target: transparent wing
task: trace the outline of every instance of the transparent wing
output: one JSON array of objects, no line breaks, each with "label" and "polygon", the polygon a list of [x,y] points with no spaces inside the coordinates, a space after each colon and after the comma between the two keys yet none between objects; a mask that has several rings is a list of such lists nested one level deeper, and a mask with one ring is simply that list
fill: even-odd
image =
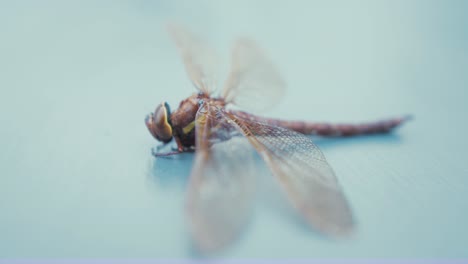
[{"label": "transparent wing", "polygon": [[227,102],[232,103],[248,110],[255,111],[260,111],[268,108],[279,102],[284,93],[285,87],[285,83],[280,76],[279,72],[272,63],[255,43],[251,40],[243,38],[236,41],[232,53],[232,63],[230,73],[226,81],[221,95]]},{"label": "transparent wing", "polygon": [[310,139],[302,134],[284,128],[267,125],[235,115],[235,111],[228,113],[239,126],[244,134],[262,157],[278,180],[294,206],[305,218],[311,224],[319,231],[332,235],[343,235],[351,231],[354,224],[351,210],[343,194],[333,171],[320,150]]},{"label": "transparent wing", "polygon": [[215,54],[215,52],[189,31],[178,25],[174,24],[170,24],[167,29],[178,48],[186,68],[187,73],[192,82],[197,89],[207,94],[211,94],[217,86],[216,73],[216,68],[218,64],[218,60]]},{"label": "transparent wing", "polygon": [[254,152],[248,141],[239,133],[235,123],[225,118],[218,108],[205,103],[197,113],[196,124],[196,142],[197,146],[194,166],[191,173],[187,198],[187,214],[191,233],[197,248],[202,252],[208,252],[220,249],[233,241],[242,230],[249,218],[250,213],[252,196],[254,189],[256,172],[254,160],[252,156]]}]

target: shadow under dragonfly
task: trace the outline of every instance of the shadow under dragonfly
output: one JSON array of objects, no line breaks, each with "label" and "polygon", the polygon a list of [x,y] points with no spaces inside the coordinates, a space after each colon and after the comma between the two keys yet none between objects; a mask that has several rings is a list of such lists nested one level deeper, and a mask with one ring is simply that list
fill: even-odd
[{"label": "shadow under dragonfly", "polygon": [[400,144],[404,141],[402,137],[396,133],[390,133],[386,134],[381,134],[367,135],[351,137],[322,137],[312,136],[310,137],[313,141],[320,149],[325,150],[332,147],[349,146],[361,147],[370,144],[374,145],[379,144]]},{"label": "shadow under dragonfly", "polygon": [[[164,183],[168,180],[170,181],[174,178],[181,178],[187,180],[190,173],[190,169],[193,161],[194,153],[191,152],[164,157],[152,157],[152,163],[150,175],[157,178],[162,178],[163,182]],[[353,146],[360,147],[370,144],[374,145],[379,144],[400,144],[403,142],[403,138],[396,133],[390,133],[386,134],[367,135],[350,137],[331,137],[309,136],[309,137],[320,149],[325,150],[329,148],[344,146]]]},{"label": "shadow under dragonfly", "polygon": [[[271,212],[276,218],[289,223],[293,223],[302,230],[307,233],[313,233],[315,237],[320,237],[325,240],[334,240],[333,238],[323,235],[312,228],[309,225],[288,202],[285,196],[266,166],[261,166],[259,174],[262,175],[258,181],[259,193],[256,200],[260,203],[262,208]],[[166,157],[152,157],[151,162],[150,170],[148,174],[150,178],[154,183],[163,187],[181,189],[185,189],[190,175],[194,159],[194,153],[184,153]],[[401,136],[395,133],[349,137],[326,137],[310,136],[313,142],[326,153],[329,148],[340,147],[364,148],[370,145],[402,144],[403,140]],[[198,254],[198,252],[192,248],[192,244],[188,243],[189,255],[196,258],[204,256]],[[259,157],[255,156],[256,162],[263,163]]]},{"label": "shadow under dragonfly", "polygon": [[152,156],[149,168],[148,177],[158,185],[165,187],[171,187],[184,188],[187,184],[193,162],[194,157],[194,153],[183,153],[179,154],[165,157],[156,157]]}]

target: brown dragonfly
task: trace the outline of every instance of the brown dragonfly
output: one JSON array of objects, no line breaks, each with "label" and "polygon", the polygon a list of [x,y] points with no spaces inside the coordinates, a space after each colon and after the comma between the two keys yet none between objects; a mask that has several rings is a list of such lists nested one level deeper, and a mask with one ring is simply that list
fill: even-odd
[{"label": "brown dragonfly", "polygon": [[273,105],[282,97],[285,85],[274,65],[253,41],[246,38],[236,40],[232,53],[232,63],[229,75],[218,96],[214,96],[216,89],[216,61],[211,49],[190,32],[181,27],[172,25],[169,31],[180,52],[188,74],[198,92],[181,102],[178,109],[171,113],[168,103],[163,103],[157,106],[155,112],[148,115],[145,121],[150,132],[157,140],[166,144],[174,139],[178,150],[166,153],[161,153],[153,150],[153,155],[157,157],[179,154],[184,152],[195,151],[195,158],[188,185],[186,210],[191,234],[199,251],[208,252],[220,249],[232,242],[248,221],[257,173],[252,149],[256,150],[286,194],[293,206],[315,230],[331,236],[346,235],[352,231],[354,223],[351,210],[332,169],[319,149],[306,135],[335,136],[350,136],[388,132],[404,122],[406,117],[362,124],[332,124],[282,120],[260,117],[237,109],[264,109]]}]

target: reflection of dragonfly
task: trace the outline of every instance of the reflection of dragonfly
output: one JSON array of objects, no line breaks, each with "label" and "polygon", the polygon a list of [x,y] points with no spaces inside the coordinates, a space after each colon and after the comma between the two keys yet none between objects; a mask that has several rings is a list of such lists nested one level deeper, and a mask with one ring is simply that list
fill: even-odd
[{"label": "reflection of dragonfly", "polygon": [[325,136],[348,136],[388,132],[404,122],[407,118],[397,118],[373,123],[336,125],[264,118],[225,107],[232,105],[249,109],[261,109],[273,105],[283,96],[284,84],[275,68],[256,45],[248,39],[241,39],[236,42],[233,50],[231,70],[219,97],[213,97],[215,82],[213,71],[216,67],[213,53],[198,39],[189,32],[177,26],[171,26],[169,30],[183,58],[188,75],[199,92],[194,94],[181,102],[177,110],[171,113],[167,103],[162,103],[146,119],[146,125],[153,136],[159,141],[169,143],[173,137],[178,146],[177,151],[166,153],[152,152],[156,157],[176,154],[195,150],[195,162],[192,169],[187,196],[187,210],[191,233],[199,250],[210,251],[222,248],[234,239],[248,219],[256,172],[249,148],[254,148],[266,163],[286,193],[291,202],[307,221],[320,232],[331,235],[345,235],[353,229],[353,219],[351,211],[332,170],[322,153],[305,134],[313,134]]}]

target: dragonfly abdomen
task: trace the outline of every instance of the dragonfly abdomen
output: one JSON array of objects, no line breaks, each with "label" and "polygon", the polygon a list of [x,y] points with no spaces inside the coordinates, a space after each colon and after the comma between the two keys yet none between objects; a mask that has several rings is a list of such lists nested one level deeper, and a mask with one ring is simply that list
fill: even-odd
[{"label": "dragonfly abdomen", "polygon": [[350,136],[371,134],[386,133],[391,131],[411,118],[408,116],[398,118],[394,118],[371,122],[356,124],[335,124],[318,122],[302,121],[292,121],[260,117],[244,112],[239,111],[235,114],[247,119],[259,121],[270,125],[283,127],[303,134],[325,136]]},{"label": "dragonfly abdomen", "polygon": [[277,120],[271,119],[268,123],[290,129],[300,133],[313,135],[328,136],[350,136],[370,134],[383,133],[389,132],[409,119],[409,117],[404,117],[402,118],[395,118],[372,122],[357,124],[340,124],[320,123],[300,121],[289,121]]}]

